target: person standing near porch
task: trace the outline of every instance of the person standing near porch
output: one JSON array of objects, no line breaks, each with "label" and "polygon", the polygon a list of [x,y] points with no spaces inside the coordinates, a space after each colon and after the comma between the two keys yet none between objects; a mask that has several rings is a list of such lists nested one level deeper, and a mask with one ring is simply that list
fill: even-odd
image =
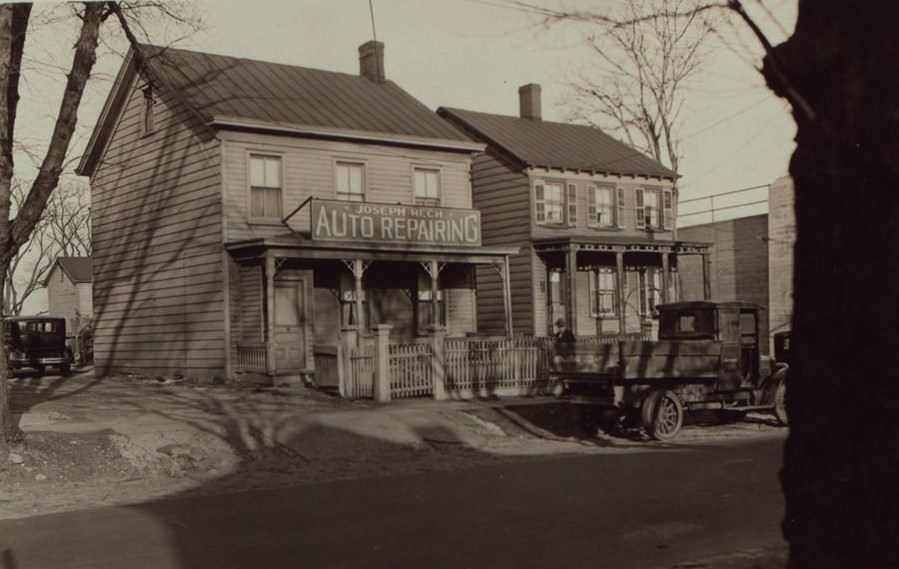
[{"label": "person standing near porch", "polygon": [[571,330],[567,327],[566,322],[563,318],[560,318],[555,321],[552,334],[553,339],[556,344],[569,344],[575,342],[575,337]]}]

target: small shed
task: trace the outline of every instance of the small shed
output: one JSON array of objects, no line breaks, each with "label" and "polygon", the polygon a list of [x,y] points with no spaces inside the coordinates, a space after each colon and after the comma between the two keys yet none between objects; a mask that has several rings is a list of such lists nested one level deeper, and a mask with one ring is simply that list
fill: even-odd
[{"label": "small shed", "polygon": [[47,289],[48,305],[48,314],[66,318],[67,330],[70,335],[80,329],[93,319],[92,279],[92,257],[58,257],[48,273],[43,285]]}]

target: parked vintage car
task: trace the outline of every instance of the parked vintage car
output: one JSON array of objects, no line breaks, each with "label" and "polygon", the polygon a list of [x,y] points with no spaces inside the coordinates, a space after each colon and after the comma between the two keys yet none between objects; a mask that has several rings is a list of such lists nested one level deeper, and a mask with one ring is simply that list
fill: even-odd
[{"label": "parked vintage car", "polygon": [[37,317],[9,317],[4,319],[4,339],[8,353],[8,366],[11,371],[27,367],[35,370],[42,376],[48,366],[55,368],[64,376],[70,373],[72,362],[72,355],[66,344],[66,322],[64,318],[36,316]]},{"label": "parked vintage car", "polygon": [[669,440],[677,435],[682,425],[685,411],[709,409],[724,413],[743,414],[749,411],[772,412],[780,423],[786,424],[785,397],[786,365],[760,353],[759,314],[762,308],[752,303],[698,301],[659,305],[659,341],[625,340],[605,344],[582,342],[555,346],[550,352],[550,376],[562,385],[562,394],[585,402],[615,407],[625,418],[636,419],[649,436],[659,440]]}]

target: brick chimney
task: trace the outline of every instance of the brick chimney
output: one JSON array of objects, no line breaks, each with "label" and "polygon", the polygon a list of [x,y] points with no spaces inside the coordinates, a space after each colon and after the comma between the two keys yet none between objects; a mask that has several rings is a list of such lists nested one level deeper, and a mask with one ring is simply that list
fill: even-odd
[{"label": "brick chimney", "polygon": [[519,88],[520,112],[520,117],[525,119],[542,120],[541,101],[541,85],[532,83],[524,85]]},{"label": "brick chimney", "polygon": [[360,75],[372,81],[380,83],[385,81],[384,58],[384,43],[372,40],[360,45],[359,51]]}]

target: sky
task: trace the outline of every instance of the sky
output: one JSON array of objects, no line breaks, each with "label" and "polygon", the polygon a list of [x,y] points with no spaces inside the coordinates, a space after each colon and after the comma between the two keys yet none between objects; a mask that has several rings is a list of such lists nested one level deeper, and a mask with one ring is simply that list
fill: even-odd
[{"label": "sky", "polygon": [[[533,82],[542,86],[544,120],[563,121],[566,84],[583,65],[595,58],[581,40],[591,27],[574,23],[547,24],[528,5],[607,14],[621,8],[625,0],[506,0],[202,0],[184,2],[204,20],[201,31],[187,31],[171,24],[146,23],[153,42],[181,48],[349,73],[358,73],[358,46],[374,37],[385,43],[385,75],[433,110],[443,106],[517,116],[519,86]],[[762,50],[743,24],[722,18],[708,44],[707,64],[689,82],[685,95],[680,185],[681,225],[709,221],[708,214],[689,216],[687,212],[708,209],[709,195],[769,184],[787,172],[788,160],[794,148],[795,127],[787,105],[767,89],[759,72]],[[68,7],[43,2],[37,6],[26,45],[26,59],[17,130],[20,149],[16,174],[26,179],[34,169],[34,158],[22,150],[41,156],[61,95],[64,78],[62,66],[69,63],[76,32]],[[70,153],[71,171],[91,132],[124,54],[125,42],[107,33],[79,114],[79,128]],[[775,45],[787,38],[795,23],[796,0],[745,0],[747,9]],[[763,199],[765,188],[716,199],[716,206]],[[722,214],[734,216],[765,211],[763,204]]]}]

